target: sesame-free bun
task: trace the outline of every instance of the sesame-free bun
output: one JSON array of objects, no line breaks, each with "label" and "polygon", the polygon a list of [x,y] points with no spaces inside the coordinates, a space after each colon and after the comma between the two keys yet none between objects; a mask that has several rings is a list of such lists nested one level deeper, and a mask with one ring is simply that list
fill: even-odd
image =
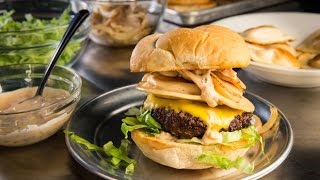
[{"label": "sesame-free bun", "polygon": [[132,72],[150,72],[169,71],[186,70],[209,69],[240,68],[248,66],[250,62],[250,55],[249,50],[245,42],[241,36],[235,32],[225,27],[213,25],[205,25],[193,29],[187,28],[181,28],[169,31],[163,34],[156,34],[150,35],[140,40],[134,49],[130,61],[130,68]]},{"label": "sesame-free bun", "polygon": [[214,151],[220,154],[229,159],[235,160],[237,157],[241,157],[247,152],[249,148],[237,149],[227,148],[220,145],[206,145],[208,146],[198,144],[182,143],[176,142],[172,140],[164,138],[159,138],[155,136],[151,136],[147,134],[140,130],[135,130],[131,133],[131,137],[135,143],[145,156],[154,161],[163,165],[178,169],[202,169],[209,168],[214,166],[207,164],[201,162],[197,159],[200,155],[209,151]]}]

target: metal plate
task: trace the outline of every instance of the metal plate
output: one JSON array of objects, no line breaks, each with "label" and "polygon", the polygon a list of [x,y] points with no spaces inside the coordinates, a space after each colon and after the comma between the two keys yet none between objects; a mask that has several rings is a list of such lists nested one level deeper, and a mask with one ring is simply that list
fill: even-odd
[{"label": "metal plate", "polygon": [[[226,174],[217,179],[257,179],[269,173],[282,163],[288,155],[292,147],[293,141],[293,135],[291,126],[285,116],[280,112],[281,117],[279,129],[273,136],[265,140],[264,156],[260,154],[260,149],[256,147],[252,147],[246,155],[251,161],[255,161],[255,170],[253,174],[248,175],[237,171],[233,171],[218,170],[213,168],[202,170],[179,170],[163,166],[150,160],[143,155],[133,143],[129,155],[138,161],[134,174],[129,177],[124,174],[124,169],[114,169],[111,164],[104,161],[98,153],[86,150],[84,147],[74,142],[66,135],[66,141],[68,148],[74,158],[85,168],[101,177],[109,179],[122,179],[126,178],[139,179],[182,179],[212,179],[212,175],[216,172],[219,171],[219,174]],[[80,107],[74,115],[67,128],[82,137],[100,146],[111,139],[117,146],[123,138],[123,135],[120,129],[121,124],[121,120],[124,116],[124,112],[131,107],[142,105],[145,98],[146,94],[135,89],[135,85],[131,85],[108,92],[97,97]],[[254,113],[260,117],[263,122],[267,120],[270,114],[269,109],[272,104],[265,100],[251,93],[246,93],[246,97],[255,105],[256,109]]]},{"label": "metal plate", "polygon": [[215,20],[230,16],[247,12],[274,5],[286,2],[289,0],[262,0],[264,1],[258,0],[240,0],[240,1],[222,5],[211,8],[200,10],[199,11],[181,12],[166,8],[164,15],[164,20],[174,23],[178,25],[187,26],[193,26],[206,23],[211,22]]}]

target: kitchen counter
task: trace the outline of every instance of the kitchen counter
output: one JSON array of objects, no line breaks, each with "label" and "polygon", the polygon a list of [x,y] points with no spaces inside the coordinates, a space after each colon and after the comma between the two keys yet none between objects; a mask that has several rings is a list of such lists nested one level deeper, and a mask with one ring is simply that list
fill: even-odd
[{"label": "kitchen counter", "polygon": [[[303,89],[297,88],[289,88],[268,84],[261,81],[241,69],[238,74],[247,86],[247,90],[256,94],[271,102],[279,108],[288,118],[292,126],[294,134],[294,142],[292,150],[287,159],[274,171],[262,178],[263,180],[276,179],[320,179],[320,145],[319,141],[320,137],[320,123],[318,113],[318,109],[320,106],[320,88]],[[0,180],[23,179],[45,179],[56,180],[101,179],[79,165],[71,156],[67,149],[64,139],[64,133],[61,131],[44,141],[30,146],[16,148],[0,147]],[[142,73],[129,73],[129,60],[133,47],[123,48],[118,49],[105,47],[89,42],[86,51],[76,62],[73,67],[83,78],[82,98],[79,105],[97,95],[112,89],[126,85],[136,83],[141,79]],[[265,9],[261,11],[293,10],[306,11],[318,11],[309,6],[302,5],[297,2],[289,4],[284,4],[282,8],[276,7],[273,9]],[[165,22],[159,28],[163,30],[176,27]]]}]

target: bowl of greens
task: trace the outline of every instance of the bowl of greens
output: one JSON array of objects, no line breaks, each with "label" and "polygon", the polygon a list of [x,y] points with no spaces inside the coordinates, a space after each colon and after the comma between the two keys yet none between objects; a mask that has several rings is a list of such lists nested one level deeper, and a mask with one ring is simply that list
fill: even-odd
[{"label": "bowl of greens", "polygon": [[[33,1],[22,0],[14,1],[15,2],[7,0],[0,2],[0,66],[13,64],[32,63],[47,63],[57,46],[74,14],[72,11],[68,0]],[[79,29],[67,46],[63,53],[58,61],[58,64],[63,65],[72,64],[73,60],[81,53],[86,43],[84,42],[89,31],[89,25],[86,21]]]}]

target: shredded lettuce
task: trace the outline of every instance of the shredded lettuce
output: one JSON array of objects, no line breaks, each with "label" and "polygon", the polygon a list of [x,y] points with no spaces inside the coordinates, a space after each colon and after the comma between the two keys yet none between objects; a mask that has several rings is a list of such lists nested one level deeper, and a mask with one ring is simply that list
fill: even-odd
[{"label": "shredded lettuce", "polygon": [[250,147],[255,145],[257,141],[263,146],[262,138],[260,134],[257,131],[254,126],[253,127],[252,125],[247,128],[242,129],[238,131],[230,132],[221,132],[223,135],[223,145],[230,146],[236,148],[245,148]]},{"label": "shredded lettuce", "polygon": [[[0,54],[0,66],[4,65],[26,63],[47,63],[54,52],[57,45],[62,37],[71,18],[69,14],[71,10],[70,8],[66,8],[59,18],[45,19],[39,19],[34,17],[30,14],[25,14],[25,18],[22,21],[13,19],[14,10],[2,12],[0,16]],[[74,57],[81,47],[81,39],[70,42],[59,59],[58,64],[65,65]]]},{"label": "shredded lettuce", "polygon": [[18,21],[14,20],[12,16],[16,12],[13,10],[7,11],[3,11],[1,16],[0,17],[0,31],[4,32],[13,31],[18,31],[33,30],[38,29],[51,28],[56,26],[67,25],[70,19],[70,15],[69,15],[71,8],[69,7],[64,10],[64,11],[60,16],[59,18],[45,19],[39,19],[34,17],[30,14],[25,14],[25,20],[23,21]]},{"label": "shredded lettuce", "polygon": [[125,136],[126,140],[128,137],[128,133],[134,131],[132,130],[140,129],[144,129],[151,133],[160,133],[161,127],[161,126],[151,115],[151,111],[149,110],[143,110],[141,107],[140,109],[136,108],[131,108],[124,114],[128,116],[122,120],[121,130]]},{"label": "shredded lettuce", "polygon": [[230,132],[221,132],[222,136],[222,142],[225,143],[237,141],[241,139],[242,135],[242,131],[240,130],[236,131]]},{"label": "shredded lettuce", "polygon": [[199,155],[197,159],[201,162],[212,165],[218,168],[225,169],[235,168],[243,172],[248,174],[252,173],[254,169],[254,165],[249,163],[247,160],[241,157],[239,157],[234,160],[229,159],[225,157],[224,156],[212,151]]},{"label": "shredded lettuce", "polygon": [[[253,125],[248,127],[237,131],[231,132],[221,132],[223,137],[223,145],[230,146],[236,149],[245,148],[250,147],[256,144],[257,141],[260,142],[262,151],[263,153],[263,145],[262,138]],[[231,160],[215,152],[211,151],[205,153],[198,156],[198,160],[204,163],[207,163],[223,169],[226,169],[235,168],[245,173],[249,174],[253,172],[254,168],[254,163],[251,164],[249,161],[241,157],[239,157],[235,160]]]},{"label": "shredded lettuce", "polygon": [[112,141],[110,141],[103,145],[103,147],[100,147],[94,144],[93,144],[86,140],[78,136],[73,132],[66,130],[65,129],[64,133],[70,136],[71,140],[72,140],[77,143],[82,145],[91,151],[97,151],[104,154],[111,159],[107,159],[113,164],[114,168],[120,168],[121,166],[125,166],[125,173],[128,174],[132,174],[134,170],[136,162],[135,160],[128,157],[128,152],[129,146],[131,143],[129,140],[125,139],[122,140],[120,145],[119,148],[118,148],[114,146]]},{"label": "shredded lettuce", "polygon": [[242,139],[247,141],[248,142],[248,147],[255,145],[255,144],[257,141],[260,142],[260,143],[263,148],[263,142],[262,137],[258,132],[253,125],[241,130],[242,132]]},{"label": "shredded lettuce", "polygon": [[136,161],[132,159],[127,156],[128,143],[129,144],[131,144],[131,142],[125,139],[124,140],[123,139],[119,148],[117,148],[114,146],[112,141],[107,142],[105,145],[103,145],[104,152],[109,156],[120,159],[121,160],[129,164],[134,162]]},{"label": "shredded lettuce", "polygon": [[132,174],[134,172],[135,164],[134,163],[130,163],[126,168],[125,170],[125,174]]},{"label": "shredded lettuce", "polygon": [[93,144],[86,140],[74,134],[76,133],[65,130],[64,133],[70,136],[71,139],[79,144],[80,144],[84,146],[89,150],[96,151],[102,151],[104,150],[100,147],[94,144]]}]

